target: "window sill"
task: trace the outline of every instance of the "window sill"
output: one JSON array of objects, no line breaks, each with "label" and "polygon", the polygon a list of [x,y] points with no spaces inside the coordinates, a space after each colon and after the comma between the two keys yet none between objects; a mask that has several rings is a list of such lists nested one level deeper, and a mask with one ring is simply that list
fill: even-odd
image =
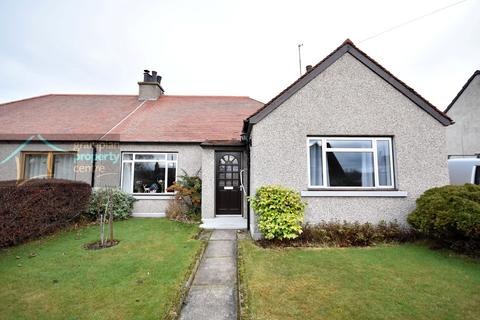
[{"label": "window sill", "polygon": [[406,191],[390,190],[310,190],[306,191],[301,191],[301,196],[304,197],[386,197],[403,198],[408,196],[408,193]]},{"label": "window sill", "polygon": [[140,200],[165,200],[174,199],[176,195],[172,194],[131,194],[135,199]]}]

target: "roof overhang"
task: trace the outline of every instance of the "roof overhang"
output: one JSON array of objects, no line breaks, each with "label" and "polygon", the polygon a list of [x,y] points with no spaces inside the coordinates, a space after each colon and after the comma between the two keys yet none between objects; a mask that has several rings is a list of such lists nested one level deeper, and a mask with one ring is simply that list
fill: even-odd
[{"label": "roof overhang", "polygon": [[288,87],[248,118],[244,122],[242,134],[247,140],[250,135],[252,126],[260,121],[273,111],[320,74],[346,53],[350,54],[368,68],[387,82],[418,106],[442,124],[447,126],[453,123],[453,120],[429,102],[410,87],[396,77],[365,53],[356,47],[348,38],[341,46],[336,49],[316,65],[308,72],[303,75]]},{"label": "roof overhang", "polygon": [[476,76],[480,75],[480,70],[476,70],[473,74],[467,81],[451,102],[447,107],[444,112],[447,113],[452,107],[458,99],[460,97]]},{"label": "roof overhang", "polygon": [[205,148],[209,148],[228,147],[244,147],[245,145],[244,141],[238,140],[206,140],[200,144],[201,147]]}]

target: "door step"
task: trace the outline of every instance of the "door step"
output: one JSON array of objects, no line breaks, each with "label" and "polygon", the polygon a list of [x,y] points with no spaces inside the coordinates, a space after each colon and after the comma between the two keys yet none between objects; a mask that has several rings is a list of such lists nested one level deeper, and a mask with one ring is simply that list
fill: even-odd
[{"label": "door step", "polygon": [[247,219],[240,216],[235,217],[231,216],[229,217],[218,217],[214,218],[202,219],[202,224],[199,226],[204,229],[213,229],[211,230],[220,229],[247,229]]}]

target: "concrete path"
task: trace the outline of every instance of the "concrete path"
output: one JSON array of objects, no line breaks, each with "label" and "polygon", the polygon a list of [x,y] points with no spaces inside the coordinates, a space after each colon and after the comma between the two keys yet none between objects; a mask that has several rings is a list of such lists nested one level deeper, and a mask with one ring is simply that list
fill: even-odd
[{"label": "concrete path", "polygon": [[237,286],[236,241],[236,230],[214,230],[210,238],[205,252],[194,279],[188,295],[180,315],[180,319],[190,320],[191,319],[199,320],[206,319],[210,320],[237,319]]}]

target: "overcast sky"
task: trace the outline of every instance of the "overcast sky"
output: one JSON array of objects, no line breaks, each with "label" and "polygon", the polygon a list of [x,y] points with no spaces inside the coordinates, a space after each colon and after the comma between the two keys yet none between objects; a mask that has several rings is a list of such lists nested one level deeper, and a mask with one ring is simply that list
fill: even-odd
[{"label": "overcast sky", "polygon": [[0,8],[0,103],[48,93],[93,93],[136,94],[143,69],[157,70],[163,77],[162,84],[167,94],[198,95],[248,95],[265,103],[299,77],[299,69],[297,44],[303,43],[302,54],[303,65],[317,63],[348,38],[390,71],[441,109],[445,108],[473,72],[480,67],[480,0],[469,0],[364,42],[362,40],[397,25],[454,3],[459,0],[409,1],[314,1],[269,1],[259,0],[223,1],[201,0],[113,1],[87,0],[75,1],[1,0]]}]

